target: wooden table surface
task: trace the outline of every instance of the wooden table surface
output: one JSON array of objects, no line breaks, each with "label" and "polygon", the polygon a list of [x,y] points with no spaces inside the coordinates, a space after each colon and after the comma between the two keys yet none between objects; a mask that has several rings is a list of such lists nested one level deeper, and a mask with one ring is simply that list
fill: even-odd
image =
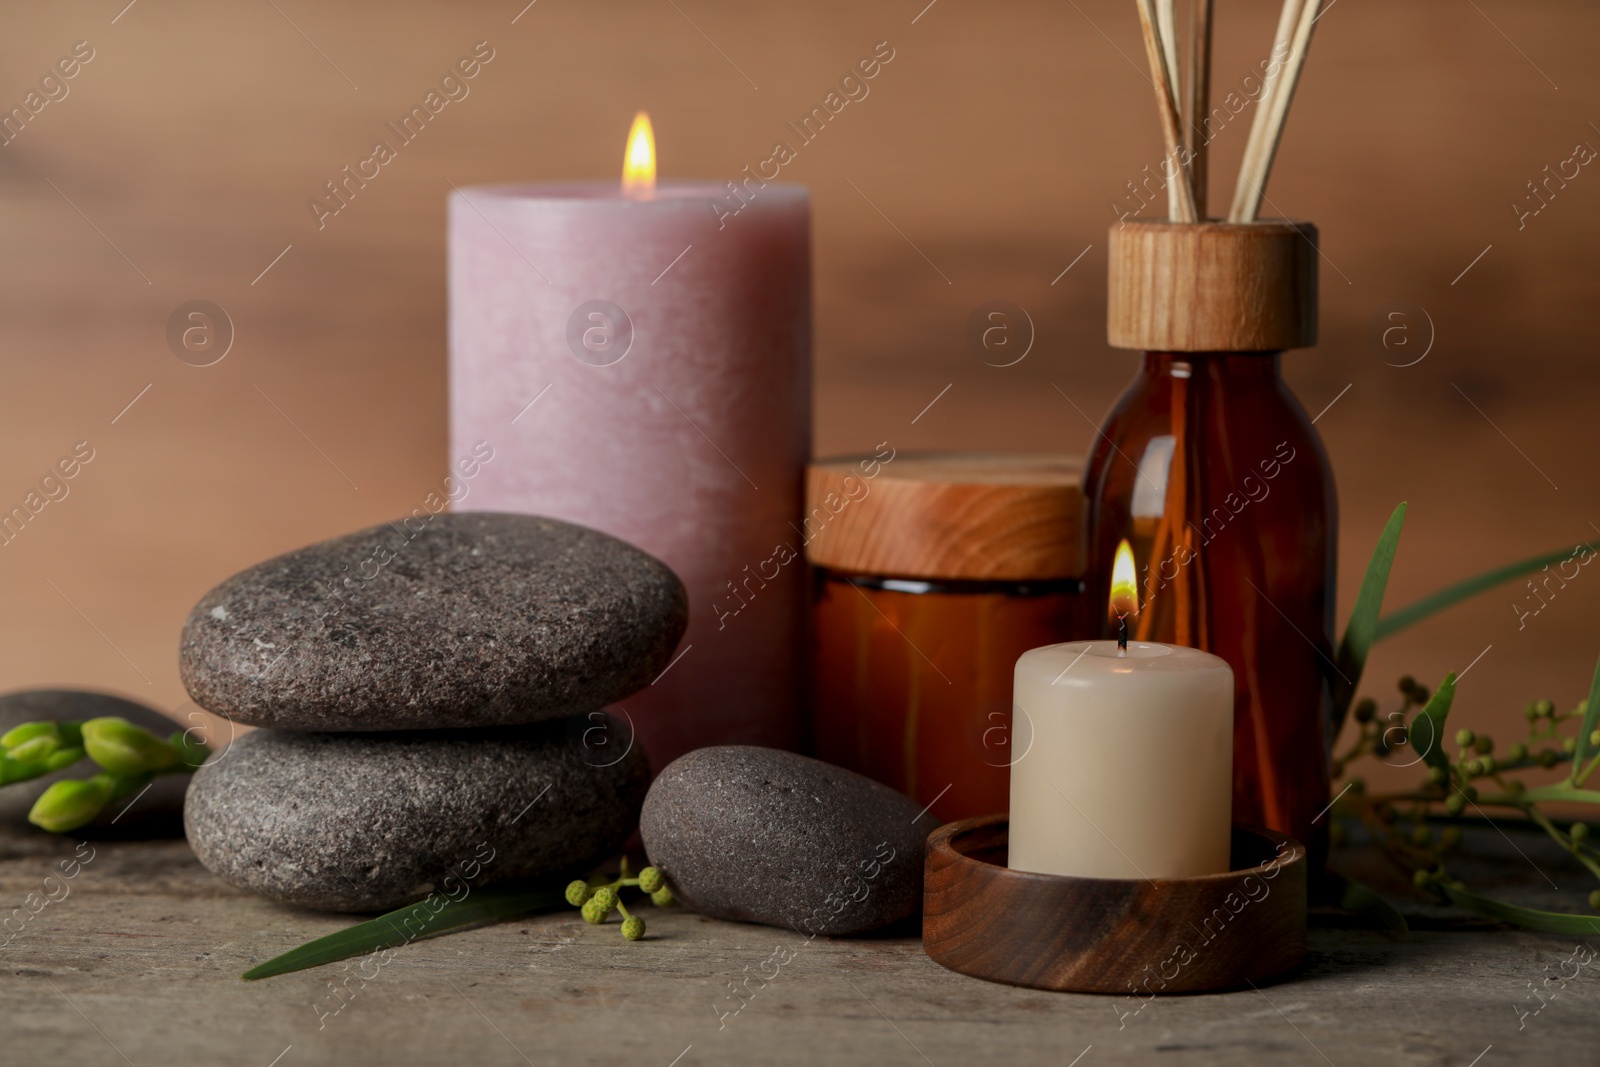
[{"label": "wooden table surface", "polygon": [[[1402,937],[1356,928],[1336,917],[1314,915],[1308,962],[1297,976],[1257,990],[1139,1000],[1025,990],[966,978],[929,961],[915,935],[807,942],[792,932],[705,919],[680,909],[644,909],[651,935],[634,945],[565,911],[413,943],[339,1004],[329,984],[359,972],[336,965],[247,984],[238,974],[261,960],[349,923],[347,918],[294,911],[227,888],[199,866],[182,841],[97,843],[66,895],[27,920],[0,954],[0,1008],[6,1064],[305,1066],[316,1064],[627,1064],[633,1067],[714,1064],[1112,1064],[1468,1065],[1593,1064],[1600,1035],[1600,960],[1559,982],[1599,940],[1522,933],[1415,900],[1404,905],[1415,928]],[[1571,907],[1580,878],[1531,835],[1471,834],[1473,883],[1530,904]],[[72,841],[29,835],[0,838],[0,900],[23,900],[75,846]],[[752,978],[742,1011],[728,986],[757,974],[779,945],[796,955],[766,986]],[[1344,859],[1379,878],[1370,858],[1357,851]],[[1532,987],[1552,978],[1536,1016]]]}]

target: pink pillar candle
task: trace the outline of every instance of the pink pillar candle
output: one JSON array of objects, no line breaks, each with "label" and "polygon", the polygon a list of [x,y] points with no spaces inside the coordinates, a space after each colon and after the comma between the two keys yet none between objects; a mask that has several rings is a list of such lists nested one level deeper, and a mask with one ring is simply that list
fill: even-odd
[{"label": "pink pillar candle", "polygon": [[801,703],[806,580],[798,530],[811,429],[809,197],[802,187],[769,184],[751,193],[736,215],[728,211],[729,190],[704,184],[664,184],[645,194],[623,195],[618,184],[483,187],[457,191],[449,202],[451,457],[469,456],[475,442],[488,441],[495,450],[457,506],[545,515],[593,527],[631,542],[671,565],[688,589],[692,619],[677,658],[648,689],[620,703],[656,768],[692,748],[724,742],[795,747]]}]

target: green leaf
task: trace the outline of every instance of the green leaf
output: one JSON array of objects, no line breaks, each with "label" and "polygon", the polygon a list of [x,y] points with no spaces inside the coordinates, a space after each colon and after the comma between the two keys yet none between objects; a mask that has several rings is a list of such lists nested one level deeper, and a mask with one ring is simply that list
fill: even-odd
[{"label": "green leaf", "polygon": [[1409,927],[1403,915],[1381,895],[1364,885],[1330,871],[1325,873],[1325,879],[1338,894],[1338,906],[1364,922],[1368,926],[1394,933],[1408,933]]},{"label": "green leaf", "polygon": [[1523,928],[1540,932],[1582,935],[1600,933],[1600,916],[1583,915],[1543,911],[1512,904],[1480,895],[1462,887],[1440,882],[1434,885],[1457,905]]},{"label": "green leaf", "polygon": [[1581,545],[1574,548],[1565,548],[1545,553],[1504,566],[1461,581],[1427,596],[1379,620],[1373,640],[1382,640],[1442,610],[1514,578],[1540,570],[1553,563],[1572,557],[1578,549],[1586,547],[1595,550],[1595,545]]},{"label": "green leaf", "polygon": [[1569,780],[1576,783],[1584,761],[1594,750],[1594,746],[1590,743],[1591,735],[1600,724],[1600,661],[1597,661],[1596,671],[1593,677],[1585,711],[1577,739],[1577,747]]},{"label": "green leaf", "polygon": [[1403,501],[1391,515],[1373,551],[1336,658],[1337,670],[1333,683],[1334,705],[1333,735],[1337,736],[1360,680],[1377,628],[1381,606],[1407,508]]},{"label": "green leaf", "polygon": [[245,981],[266,978],[404,945],[421,937],[429,937],[460,928],[494,922],[524,914],[553,908],[565,904],[562,887],[548,886],[534,889],[508,888],[474,890],[459,901],[447,901],[436,911],[425,901],[404,907],[310,942],[252,968],[241,976]]},{"label": "green leaf", "polygon": [[[1412,721],[1408,734],[1408,739],[1421,755],[1429,767],[1437,767],[1448,776],[1450,771],[1450,760],[1444,748],[1446,720],[1453,701],[1456,677],[1455,672],[1449,672],[1433,693],[1425,706]],[[1419,738],[1419,726],[1426,735]]]}]

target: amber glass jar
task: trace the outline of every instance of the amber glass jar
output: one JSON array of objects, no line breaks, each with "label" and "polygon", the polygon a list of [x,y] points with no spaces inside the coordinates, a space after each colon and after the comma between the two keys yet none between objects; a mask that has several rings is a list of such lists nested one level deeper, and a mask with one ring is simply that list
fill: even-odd
[{"label": "amber glass jar", "polygon": [[812,741],[817,756],[882,781],[928,806],[941,821],[1006,811],[1008,805],[1013,671],[1017,657],[1030,648],[1083,636],[1080,469],[1076,461],[1055,457],[979,454],[894,454],[881,448],[878,454],[815,463],[808,474],[807,557],[814,566],[814,663]]},{"label": "amber glass jar", "polygon": [[[1326,846],[1317,818],[1328,802],[1336,518],[1335,488],[1326,455],[1304,410],[1281,379],[1280,350],[1315,343],[1315,229],[1282,222],[1244,225],[1147,223],[1112,232],[1111,335],[1112,345],[1147,349],[1142,370],[1102,427],[1084,475],[1089,517],[1090,600],[1106,603],[1111,561],[1122,538],[1131,542],[1143,600],[1129,627],[1137,638],[1200,647],[1226,659],[1235,671],[1234,820],[1277,829],[1305,841],[1320,860]],[[1102,635],[1110,636],[1111,624],[1102,614]]]}]

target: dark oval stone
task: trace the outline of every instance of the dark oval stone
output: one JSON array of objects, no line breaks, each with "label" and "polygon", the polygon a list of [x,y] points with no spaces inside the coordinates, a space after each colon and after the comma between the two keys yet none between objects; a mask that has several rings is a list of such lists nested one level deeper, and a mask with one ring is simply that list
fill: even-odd
[{"label": "dark oval stone", "polygon": [[[108,694],[73,690],[42,689],[13,692],[0,697],[0,735],[24,723],[47,720],[80,721],[102,717],[121,717],[164,738],[198,723],[178,723],[144,704]],[[112,802],[92,823],[71,833],[76,838],[128,837],[132,838],[175,837],[181,834],[181,815],[188,774],[157,775],[146,792]],[[62,779],[90,777],[101,768],[86,760],[65,770],[0,789],[0,825],[8,829],[45,833],[27,822],[27,813],[49,785]]]},{"label": "dark oval stone", "polygon": [[921,903],[924,842],[937,823],[911,799],[862,775],[794,753],[754,746],[714,746],[693,751],[668,765],[652,785],[643,807],[640,829],[647,854],[686,905],[708,916],[792,928],[804,933],[843,935],[867,932],[919,913]]},{"label": "dark oval stone", "polygon": [[687,624],[687,597],[681,582],[663,563],[618,539],[587,528],[545,518],[493,513],[458,513],[383,525],[288,553],[235,575],[202,597],[185,624],[180,649],[180,672],[191,697],[205,709],[250,725],[325,731],[403,730],[519,724],[576,715],[615,701],[648,684],[666,666]]},{"label": "dark oval stone", "polygon": [[255,731],[239,737],[230,749],[195,773],[183,817],[190,844],[202,863],[225,882],[279,901],[325,911],[389,910],[438,891],[449,896],[457,886],[583,872],[618,851],[634,829],[650,774],[641,746],[629,745],[620,753],[575,742],[566,722],[466,731],[429,731],[377,735]]}]

